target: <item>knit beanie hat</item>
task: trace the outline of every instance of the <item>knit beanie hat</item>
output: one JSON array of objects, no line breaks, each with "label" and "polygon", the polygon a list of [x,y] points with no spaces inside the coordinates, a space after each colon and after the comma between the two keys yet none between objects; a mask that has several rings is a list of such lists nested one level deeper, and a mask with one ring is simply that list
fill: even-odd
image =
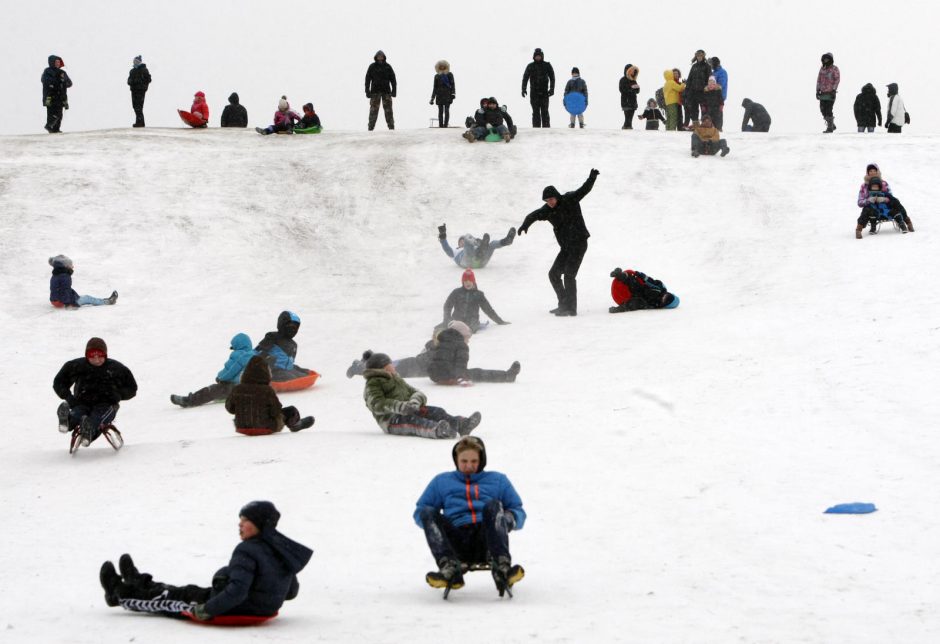
[{"label": "knit beanie hat", "polygon": [[448,328],[453,329],[459,332],[463,338],[465,342],[469,342],[472,335],[472,331],[467,324],[461,321],[457,320],[453,320],[448,323]]},{"label": "knit beanie hat", "polygon": [[878,176],[874,176],[869,179],[868,184],[869,189],[876,185],[878,186],[879,190],[883,187],[882,179]]},{"label": "knit beanie hat", "polygon": [[365,361],[365,369],[382,369],[392,362],[389,356],[383,353],[374,353],[370,350],[368,350],[363,353],[363,361]]},{"label": "knit beanie hat", "polygon": [[280,515],[274,504],[269,501],[252,501],[241,508],[238,515],[247,519],[257,527],[259,531],[263,531],[267,528],[276,528]]},{"label": "knit beanie hat", "polygon": [[289,109],[289,104],[286,97],[282,95],[278,103],[278,109],[281,111],[285,111]]},{"label": "knit beanie hat", "polygon": [[141,64],[142,64],[142,55],[138,55],[133,59],[133,63],[135,67]]},{"label": "knit beanie hat", "polygon": [[71,259],[67,256],[61,254],[56,256],[48,258],[48,262],[52,267],[56,268],[60,267],[72,269],[73,267],[73,263]]},{"label": "knit beanie hat", "polygon": [[571,73],[574,74],[580,74],[579,69],[578,67],[574,67],[571,69]]},{"label": "knit beanie hat", "polygon": [[463,272],[461,279],[461,283],[469,281],[476,285],[475,275],[472,269],[468,268]]},{"label": "knit beanie hat", "polygon": [[107,359],[107,347],[105,341],[102,339],[97,337],[93,337],[86,344],[85,354],[86,360],[97,354]]},{"label": "knit beanie hat", "polygon": [[533,59],[538,56],[542,56],[544,60],[544,54],[541,48],[536,48],[534,51],[533,55]]}]

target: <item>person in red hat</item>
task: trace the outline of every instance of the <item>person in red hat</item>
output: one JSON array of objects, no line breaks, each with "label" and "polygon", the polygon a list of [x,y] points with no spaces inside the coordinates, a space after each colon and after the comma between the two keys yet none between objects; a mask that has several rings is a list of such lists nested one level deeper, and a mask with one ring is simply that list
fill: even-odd
[{"label": "person in red hat", "polygon": [[475,334],[481,327],[479,315],[481,309],[494,322],[499,325],[510,324],[498,315],[490,304],[482,291],[478,290],[473,270],[468,268],[463,273],[461,278],[462,286],[452,291],[444,303],[444,315],[443,322],[437,327],[441,329],[446,328],[449,322],[453,320],[458,320],[466,324]]},{"label": "person in red hat", "polygon": [[58,406],[59,431],[64,433],[77,428],[81,429],[82,446],[87,446],[99,437],[103,428],[114,420],[121,401],[132,399],[137,394],[137,384],[131,371],[121,363],[107,357],[107,345],[103,339],[94,337],[87,342],[84,357],[68,361],[63,365],[54,379],[53,388],[58,397],[64,401]]}]

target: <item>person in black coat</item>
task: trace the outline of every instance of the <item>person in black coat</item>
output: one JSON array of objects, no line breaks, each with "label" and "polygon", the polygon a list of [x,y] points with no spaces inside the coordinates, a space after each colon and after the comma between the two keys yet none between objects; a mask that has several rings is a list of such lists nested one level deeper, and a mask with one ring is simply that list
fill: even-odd
[{"label": "person in black coat", "polygon": [[692,65],[686,80],[686,88],[684,92],[682,101],[685,112],[685,119],[684,123],[687,127],[690,122],[699,120],[699,105],[704,102],[704,91],[712,70],[705,57],[705,52],[701,49],[696,51],[695,55],[692,60]]},{"label": "person in black coat", "polygon": [[131,611],[152,613],[175,618],[191,617],[197,620],[226,624],[225,616],[257,617],[256,623],[275,616],[285,600],[295,599],[299,591],[297,575],[306,566],[313,554],[311,549],[287,537],[275,529],[281,515],[270,501],[253,501],[242,507],[239,513],[239,534],[241,541],[233,551],[229,564],[214,574],[211,587],[189,585],[180,587],[154,581],[152,575],[140,573],[129,554],[124,554],[119,559],[120,575],[111,561],[103,562],[99,574],[99,580],[105,592],[107,606],[118,606]]},{"label": "person in black coat", "polygon": [[385,53],[380,50],[375,54],[373,63],[369,65],[365,79],[365,92],[370,101],[370,107],[368,129],[372,132],[377,121],[379,104],[382,104],[388,129],[394,130],[394,120],[392,100],[397,94],[397,82],[394,70],[387,62]]},{"label": "person in black coat", "polygon": [[103,339],[94,337],[87,342],[84,357],[66,362],[54,378],[53,387],[57,396],[63,400],[58,409],[59,431],[64,433],[80,427],[82,438],[82,445],[86,446],[98,438],[103,428],[114,420],[121,401],[132,399],[137,394],[137,383],[131,371],[121,363],[107,357],[107,346]]},{"label": "person in black coat", "polygon": [[479,314],[481,309],[494,322],[499,325],[505,325],[510,323],[501,318],[492,307],[482,291],[478,290],[473,270],[468,268],[463,273],[461,278],[462,286],[452,291],[446,300],[443,307],[443,320],[435,330],[444,329],[453,320],[458,320],[464,323],[475,333],[480,329],[481,325]]},{"label": "person in black coat", "polygon": [[152,79],[146,64],[142,62],[142,56],[138,55],[133,60],[133,65],[128,77],[127,83],[130,88],[132,99],[132,106],[134,110],[136,118],[135,122],[132,127],[145,127],[145,121],[143,111],[145,96]]},{"label": "person in black coat", "polygon": [[519,361],[514,361],[508,370],[493,370],[474,368],[468,368],[469,354],[469,342],[473,332],[462,322],[455,320],[449,323],[447,328],[438,334],[433,348],[430,352],[430,361],[428,367],[428,375],[434,383],[446,385],[466,385],[475,382],[488,382],[505,383],[514,382],[521,368]]},{"label": "person in black coat", "polygon": [[750,98],[745,98],[742,102],[742,106],[745,110],[742,123],[742,132],[768,132],[771,125],[771,118],[768,112],[761,104],[754,102]]},{"label": "person in black coat", "polygon": [[530,102],[532,109],[532,123],[534,128],[545,127],[550,127],[550,118],[548,110],[549,98],[554,95],[555,77],[552,65],[544,60],[544,54],[540,48],[535,48],[533,55],[533,61],[527,65],[522,80],[522,98],[527,97],[527,85],[530,95]]},{"label": "person in black coat", "polygon": [[228,98],[229,103],[223,110],[221,117],[221,127],[237,127],[244,128],[248,126],[248,117],[246,108],[240,104],[239,94],[233,92]]},{"label": "person in black coat", "polygon": [[624,113],[624,122],[622,129],[626,130],[633,129],[632,123],[632,119],[638,107],[637,96],[640,90],[637,80],[639,68],[631,64],[627,64],[624,69],[624,73],[619,82],[619,89],[621,97],[621,107]]},{"label": "person in black coat", "polygon": [[277,330],[266,334],[254,349],[263,356],[270,366],[273,381],[284,381],[291,380],[308,375],[310,371],[301,367],[294,363],[297,352],[297,344],[294,338],[299,330],[300,318],[295,313],[288,311],[282,311],[279,315],[277,321]]},{"label": "person in black coat", "polygon": [[592,169],[588,178],[582,186],[574,191],[561,195],[554,186],[548,186],[543,190],[542,197],[545,205],[529,214],[518,229],[518,233],[524,234],[535,221],[548,221],[552,224],[556,240],[560,248],[559,252],[548,273],[549,280],[557,296],[558,306],[549,312],[558,316],[577,316],[577,274],[584,256],[587,250],[590,234],[587,229],[581,212],[580,201],[591,191],[599,173],[598,169]]},{"label": "person in black coat", "polygon": [[56,55],[49,55],[48,60],[48,66],[44,71],[41,77],[41,82],[43,86],[43,103],[47,111],[47,120],[44,128],[50,133],[59,133],[63,117],[63,109],[68,110],[67,89],[72,86],[72,82],[64,69],[64,62],[62,58]]},{"label": "person in black coat", "polygon": [[432,105],[436,102],[438,106],[438,117],[439,127],[444,128],[448,127],[449,123],[449,112],[450,106],[455,99],[455,82],[453,74],[450,71],[450,64],[445,60],[439,60],[435,66],[435,72],[430,103]]},{"label": "person in black coat", "polygon": [[873,132],[876,124],[876,118],[878,127],[882,126],[882,113],[880,100],[877,95],[875,88],[870,82],[862,87],[861,92],[857,95],[854,105],[854,112],[857,123],[858,132]]}]

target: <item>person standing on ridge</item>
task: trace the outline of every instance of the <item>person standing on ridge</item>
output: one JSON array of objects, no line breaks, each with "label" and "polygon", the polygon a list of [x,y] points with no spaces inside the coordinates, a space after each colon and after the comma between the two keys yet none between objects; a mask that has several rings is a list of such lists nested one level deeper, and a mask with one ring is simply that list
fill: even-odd
[{"label": "person standing on ridge", "polygon": [[621,129],[628,130],[633,129],[632,122],[633,117],[638,107],[637,96],[640,90],[637,80],[639,72],[639,68],[631,64],[627,64],[624,69],[624,73],[619,82],[619,90],[621,97],[621,107],[624,113],[624,123]]},{"label": "person standing on ridge", "polygon": [[450,106],[455,99],[455,82],[453,74],[450,70],[450,66],[447,60],[439,60],[435,65],[435,74],[433,82],[430,104],[433,105],[436,101],[438,108],[438,127],[445,128],[449,126],[449,116]]},{"label": "person standing on ridge", "polygon": [[370,101],[370,108],[368,126],[369,131],[374,130],[378,115],[379,104],[382,104],[388,129],[395,130],[392,100],[397,94],[397,82],[394,70],[386,61],[386,55],[380,50],[375,54],[373,63],[369,65],[365,79],[365,92]]},{"label": "person standing on ridge", "polygon": [[44,71],[41,78],[43,89],[43,103],[47,111],[47,120],[44,128],[50,133],[59,133],[63,116],[63,109],[68,110],[67,90],[72,86],[72,82],[64,68],[64,62],[62,58],[56,55],[49,55],[48,60],[48,66]]},{"label": "person standing on ridge", "polygon": [[527,65],[522,80],[522,98],[527,97],[527,91],[531,94],[530,99],[532,110],[532,120],[533,128],[550,127],[550,118],[548,110],[549,98],[554,95],[555,77],[552,65],[544,60],[544,52],[539,48],[535,48],[533,55],[533,61]]},{"label": "person standing on ridge", "polygon": [[819,102],[820,110],[828,127],[823,133],[833,133],[837,127],[834,122],[833,109],[840,80],[840,70],[834,63],[833,54],[827,52],[820,57],[822,65],[818,73],[816,88],[816,97]]},{"label": "person standing on ridge", "polygon": [[132,127],[145,127],[145,121],[143,111],[145,96],[152,79],[146,64],[142,62],[142,56],[138,55],[133,60],[133,65],[128,77],[127,83],[130,88],[132,99],[132,106],[134,110],[136,118],[135,122]]}]

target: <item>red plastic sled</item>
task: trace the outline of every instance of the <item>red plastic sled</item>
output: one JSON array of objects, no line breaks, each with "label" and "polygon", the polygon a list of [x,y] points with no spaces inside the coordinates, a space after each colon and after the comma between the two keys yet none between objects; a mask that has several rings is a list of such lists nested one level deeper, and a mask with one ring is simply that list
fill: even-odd
[{"label": "red plastic sled", "polygon": [[270,428],[236,428],[236,432],[244,435],[251,436],[255,436],[268,435],[274,433]]},{"label": "red plastic sled", "polygon": [[312,387],[321,375],[311,369],[308,375],[285,381],[271,381],[270,386],[277,392],[297,391]]},{"label": "red plastic sled", "polygon": [[203,128],[207,126],[208,121],[197,117],[185,110],[178,110],[178,113],[184,123],[194,128]]},{"label": "red plastic sled", "polygon": [[632,295],[630,288],[626,284],[614,278],[611,285],[611,295],[614,301],[618,306],[631,299]]},{"label": "red plastic sled", "polygon": [[208,620],[198,620],[188,611],[183,611],[182,614],[194,622],[202,625],[213,626],[254,626],[259,625],[277,616],[277,612],[273,615],[269,616],[235,615],[222,615],[214,617]]}]

